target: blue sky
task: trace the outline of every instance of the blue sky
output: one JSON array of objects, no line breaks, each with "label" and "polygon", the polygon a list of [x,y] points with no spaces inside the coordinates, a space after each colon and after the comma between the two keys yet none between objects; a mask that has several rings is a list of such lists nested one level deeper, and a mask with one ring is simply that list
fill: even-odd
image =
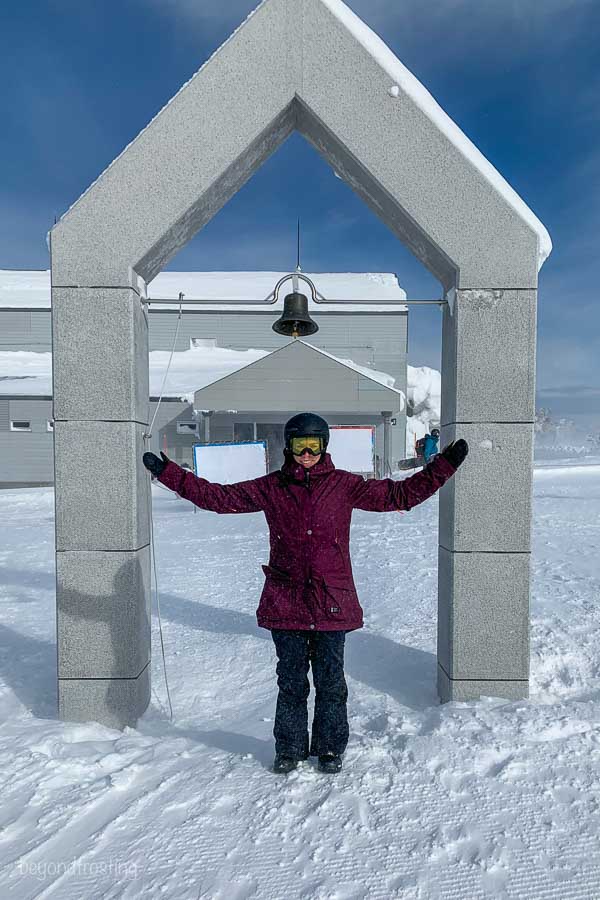
[{"label": "blue sky", "polygon": [[[541,271],[538,322],[538,402],[562,414],[590,413],[600,421],[599,231],[600,227],[600,4],[595,0],[349,0],[348,5],[374,28],[530,206],[550,231],[555,250]],[[52,224],[167,101],[254,7],[254,0],[192,0],[55,0],[51,3],[25,1],[3,6],[0,40],[2,127],[0,131],[0,268],[47,268],[45,234]],[[303,268],[307,271],[394,271],[410,297],[439,297],[439,285],[299,136],[293,136],[170,265],[170,269],[288,269],[295,264],[295,225],[298,214],[303,222]],[[410,363],[440,366],[440,311],[412,308],[410,324]]]}]

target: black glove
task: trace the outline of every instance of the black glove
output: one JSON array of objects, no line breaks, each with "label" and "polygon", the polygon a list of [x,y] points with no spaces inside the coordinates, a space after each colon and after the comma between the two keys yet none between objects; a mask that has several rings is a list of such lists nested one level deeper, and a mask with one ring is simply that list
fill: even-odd
[{"label": "black glove", "polygon": [[143,464],[151,473],[154,477],[158,477],[166,467],[170,460],[168,458],[161,450],[161,455],[162,459],[159,459],[153,452],[147,452],[143,454]]},{"label": "black glove", "polygon": [[459,439],[450,443],[441,451],[441,455],[455,468],[458,468],[463,462],[469,451],[467,442],[463,439]]}]

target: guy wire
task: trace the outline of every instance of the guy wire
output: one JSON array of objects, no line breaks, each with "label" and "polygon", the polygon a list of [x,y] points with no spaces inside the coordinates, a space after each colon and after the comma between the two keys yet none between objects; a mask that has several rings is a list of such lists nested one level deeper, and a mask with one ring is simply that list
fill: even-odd
[{"label": "guy wire", "polygon": [[[170,713],[170,720],[173,720],[173,711],[170,694],[166,664],[158,584],[152,508],[152,478],[150,477],[148,488],[148,505],[151,545],[156,602],[164,677]],[[175,350],[182,317],[182,302],[184,295],[179,293],[179,311],[175,333],[170,355],[161,388],[158,401],[148,432],[143,435],[144,441],[147,447],[152,434],[154,425],[163,396],[168,376]]]}]

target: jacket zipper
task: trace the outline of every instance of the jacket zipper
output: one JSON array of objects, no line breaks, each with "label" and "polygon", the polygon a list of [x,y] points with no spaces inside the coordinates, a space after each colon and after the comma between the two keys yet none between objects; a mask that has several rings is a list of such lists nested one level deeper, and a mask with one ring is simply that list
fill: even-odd
[{"label": "jacket zipper", "polygon": [[[312,572],[310,572],[308,577],[309,591],[309,595],[311,599],[311,603],[313,623],[316,621],[318,615],[318,611],[316,603],[314,599]],[[305,482],[307,489],[310,495],[310,473],[307,468],[305,471]]]},{"label": "jacket zipper", "polygon": [[339,543],[338,534],[337,530],[336,529],[335,535],[334,542],[337,549],[339,553],[341,561],[345,566],[345,559]]}]

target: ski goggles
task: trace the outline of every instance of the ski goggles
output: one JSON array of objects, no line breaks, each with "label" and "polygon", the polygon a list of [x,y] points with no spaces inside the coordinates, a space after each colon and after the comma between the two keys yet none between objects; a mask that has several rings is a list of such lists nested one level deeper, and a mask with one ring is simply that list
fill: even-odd
[{"label": "ski goggles", "polygon": [[290,447],[293,455],[301,455],[304,450],[308,450],[310,454],[315,456],[321,454],[324,448],[323,443],[323,438],[315,436],[305,436],[301,437],[292,437]]}]

